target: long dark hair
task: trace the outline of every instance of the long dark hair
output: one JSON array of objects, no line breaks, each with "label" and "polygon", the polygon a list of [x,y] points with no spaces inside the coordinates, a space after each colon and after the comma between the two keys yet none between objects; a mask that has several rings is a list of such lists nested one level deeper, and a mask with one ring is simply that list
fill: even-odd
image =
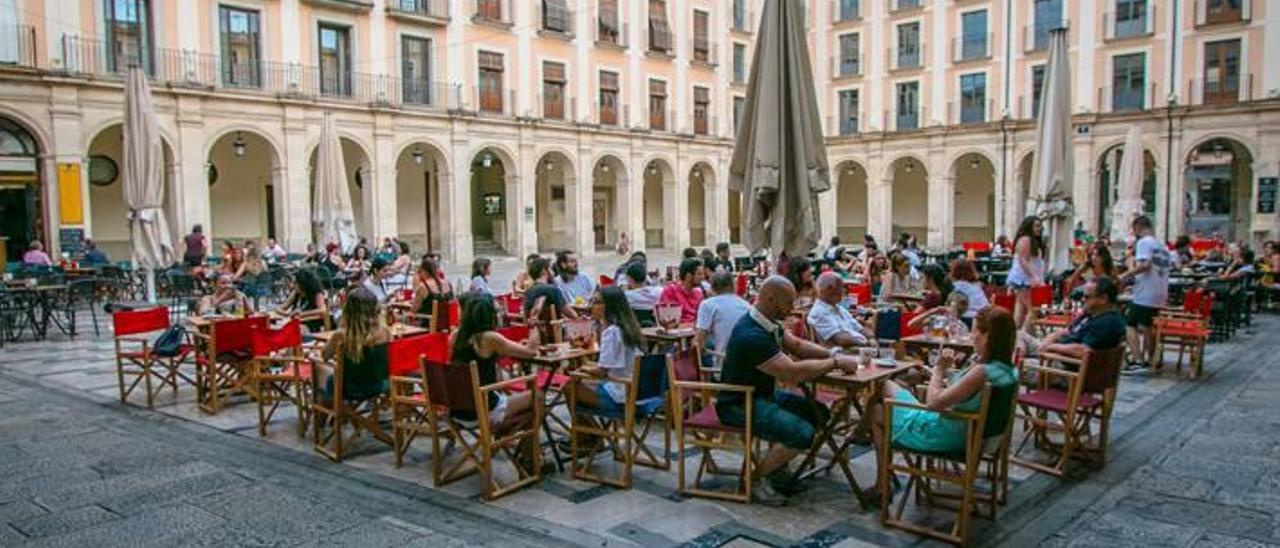
[{"label": "long dark hair", "polygon": [[376,296],[368,290],[362,287],[357,287],[347,293],[346,299],[342,309],[341,326],[344,332],[344,336],[339,346],[339,350],[344,359],[357,360],[363,359],[363,355],[371,335],[379,326],[381,317],[378,310],[378,302]]},{"label": "long dark hair", "polygon": [[813,263],[807,257],[797,257],[789,260],[788,270],[786,276],[792,283],[796,290],[804,289],[802,286],[802,280],[804,272],[813,270]]},{"label": "long dark hair", "polygon": [[644,343],[641,328],[627,299],[624,291],[619,286],[609,286],[598,289],[598,296],[604,305],[604,312],[605,320],[608,324],[616,326],[620,329],[624,344],[628,347],[642,347]]},{"label": "long dark hair", "polygon": [[1031,243],[1031,252],[1032,256],[1043,256],[1045,249],[1045,244],[1042,237],[1035,234],[1034,229],[1035,224],[1039,219],[1035,216],[1027,216],[1022,221],[1018,227],[1014,241],[1014,245],[1025,236],[1029,238]]},{"label": "long dark hair", "polygon": [[997,361],[1013,366],[1013,357],[1017,338],[1016,333],[1017,327],[1010,312],[1001,307],[993,306],[980,311],[974,320],[974,327],[986,334],[986,342],[985,347],[977,349],[978,358],[983,364]]},{"label": "long dark hair", "polygon": [[321,286],[318,278],[314,271],[307,269],[299,269],[295,275],[295,285],[304,302],[314,303],[316,296],[321,293]]},{"label": "long dark hair", "polygon": [[459,299],[460,303],[461,316],[458,328],[455,334],[452,351],[454,356],[474,354],[473,339],[497,328],[497,310],[492,296],[487,293],[468,293]]},{"label": "long dark hair", "polygon": [[934,286],[938,289],[942,302],[946,302],[946,300],[954,288],[953,283],[948,278],[946,270],[940,264],[933,263],[924,266],[922,272],[923,276],[932,282]]},{"label": "long dark hair", "polygon": [[[1115,262],[1108,246],[1097,243],[1095,243],[1091,249],[1103,260],[1103,275],[1110,277],[1116,277],[1115,266]],[[1093,269],[1092,259],[1089,257],[1089,268]]]}]

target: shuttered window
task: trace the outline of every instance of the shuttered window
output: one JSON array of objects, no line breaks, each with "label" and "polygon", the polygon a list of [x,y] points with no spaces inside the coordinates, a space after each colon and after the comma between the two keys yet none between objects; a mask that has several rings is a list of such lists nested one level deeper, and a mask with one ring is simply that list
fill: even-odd
[{"label": "shuttered window", "polygon": [[565,0],[543,0],[542,4],[543,16],[543,29],[550,31],[562,33],[568,33],[570,29],[570,13],[567,4]]},{"label": "shuttered window", "polygon": [[709,114],[710,92],[709,88],[696,86],[694,88],[694,133],[700,135],[707,135],[709,132]]},{"label": "shuttered window", "polygon": [[544,118],[551,119],[565,119],[565,102],[564,93],[566,81],[566,72],[564,63],[552,62],[543,62],[543,100]]},{"label": "shuttered window", "polygon": [[659,80],[650,80],[649,85],[649,115],[650,129],[658,131],[665,131],[667,127],[666,122],[666,82]]},{"label": "shuttered window", "polygon": [[599,71],[599,123],[603,125],[618,125],[618,106],[619,78],[617,73],[609,71]]},{"label": "shuttered window", "polygon": [[503,62],[503,55],[499,53],[482,51],[478,54],[479,77],[478,81],[480,105],[481,111],[501,113],[504,111],[502,85],[502,78],[504,69]]},{"label": "shuttered window", "polygon": [[665,0],[650,0],[649,7],[650,50],[663,53],[669,53],[672,49],[672,42],[670,26],[667,17]]}]

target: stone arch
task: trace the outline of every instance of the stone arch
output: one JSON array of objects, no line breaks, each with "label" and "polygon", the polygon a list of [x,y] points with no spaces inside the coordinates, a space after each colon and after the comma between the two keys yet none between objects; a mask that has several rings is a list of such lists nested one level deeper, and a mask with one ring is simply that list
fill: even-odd
[{"label": "stone arch", "polygon": [[537,244],[538,250],[549,251],[574,248],[572,216],[574,201],[570,195],[576,183],[576,168],[575,157],[566,151],[557,147],[545,148],[537,157],[533,172],[535,177],[534,185],[535,221]]},{"label": "stone arch", "polygon": [[215,145],[224,138],[235,133],[252,133],[264,140],[269,146],[273,153],[275,159],[283,166],[284,148],[279,137],[267,129],[253,125],[244,125],[232,123],[223,126],[214,132],[206,133],[207,137],[202,148],[202,157],[206,159],[210,156]]},{"label": "stone arch", "polygon": [[995,238],[994,229],[996,223],[997,169],[995,161],[981,149],[974,148],[953,157],[949,160],[948,171],[953,180],[952,215],[952,242],[991,241]]},{"label": "stone arch", "polygon": [[[59,216],[55,214],[56,207],[51,207],[49,200],[59,192],[56,183],[57,173],[50,152],[35,128],[24,115],[11,117],[0,113],[0,130],[7,136],[4,142],[7,152],[1,158],[5,160],[6,182],[16,186],[4,189],[5,201],[0,213],[7,222],[0,226],[0,235],[8,238],[10,259],[19,258],[33,240],[43,240],[50,253],[56,252],[57,239],[53,237],[57,232]],[[35,212],[24,206],[29,203],[35,203]],[[8,151],[8,147],[13,145],[16,150]]]},{"label": "stone arch", "polygon": [[914,154],[903,154],[894,158],[887,164],[886,173],[891,186],[892,203],[890,204],[891,234],[896,235],[905,232],[910,233],[922,241],[926,239],[930,225],[929,206],[929,177],[937,174],[929,172],[930,166]]},{"label": "stone arch", "polygon": [[[339,131],[339,141],[343,152],[344,170],[347,181],[347,187],[351,195],[351,202],[357,235],[375,241],[380,235],[370,233],[374,222],[371,195],[373,185],[377,182],[371,149],[347,132]],[[308,158],[308,179],[310,181],[309,204],[314,200],[314,188],[315,166],[319,145],[319,137],[313,141]]]},{"label": "stone arch", "polygon": [[689,240],[690,245],[697,247],[704,247],[712,244],[708,242],[708,226],[713,214],[708,211],[712,201],[709,197],[708,189],[715,186],[715,171],[711,164],[705,161],[697,161],[689,168],[687,196]]},{"label": "stone arch", "polygon": [[912,153],[903,153],[891,157],[888,161],[884,163],[884,170],[882,180],[892,181],[894,177],[895,171],[899,163],[905,160],[914,160],[916,167],[922,167],[927,172],[929,166],[928,162],[924,161],[919,155]]},{"label": "stone arch", "polygon": [[645,235],[644,240],[646,248],[674,248],[676,242],[674,207],[676,181],[675,164],[663,156],[653,156],[645,162],[641,176],[642,184],[642,226]]},{"label": "stone arch", "polygon": [[1256,140],[1236,132],[1229,131],[1213,130],[1203,134],[1193,140],[1183,141],[1190,144],[1184,145],[1184,152],[1182,160],[1183,165],[1190,160],[1192,156],[1198,148],[1216,139],[1222,139],[1239,143],[1252,158],[1256,159],[1258,155],[1256,151],[1260,150]]},{"label": "stone arch", "polygon": [[240,128],[232,126],[228,130],[219,132],[218,137],[205,148],[203,157],[207,178],[214,183],[206,185],[206,193],[209,206],[209,226],[205,229],[211,240],[224,239],[261,241],[267,238],[280,238],[284,224],[283,210],[275,205],[281,202],[285,192],[281,170],[283,163],[280,149],[276,149],[270,138],[254,127]]},{"label": "stone arch", "polygon": [[[85,143],[86,157],[105,156],[117,165],[117,179],[106,186],[89,185],[84,198],[84,207],[87,211],[86,224],[89,232],[102,250],[110,257],[129,257],[131,248],[129,231],[126,220],[127,208],[124,201],[123,183],[125,166],[123,134],[124,128],[122,118],[115,123],[100,127]],[[178,154],[172,143],[162,132],[161,138],[164,169],[167,220],[170,225],[170,238],[181,232],[176,214],[178,206],[175,189],[180,179],[176,169]]]},{"label": "stone arch", "polygon": [[869,220],[870,188],[866,166],[851,158],[837,162],[832,172],[835,184],[836,200],[835,218],[836,234],[845,243],[860,242],[865,234],[869,232]]},{"label": "stone arch", "polygon": [[394,158],[398,158],[407,152],[411,152],[414,147],[420,147],[426,149],[428,153],[434,153],[441,173],[445,175],[452,173],[449,151],[449,147],[435,139],[426,135],[416,135],[404,139],[395,146]]},{"label": "stone arch", "polygon": [[452,218],[455,213],[442,206],[440,193],[441,185],[449,183],[448,156],[445,151],[429,139],[410,139],[398,146],[395,155],[395,194],[396,220],[395,231],[399,239],[409,245],[412,252],[435,252],[444,246],[443,236],[446,217]]},{"label": "stone arch", "polygon": [[52,140],[49,129],[41,125],[37,119],[30,116],[25,112],[0,104],[0,118],[7,118],[19,125],[33,138],[38,149],[42,155],[47,155],[51,154],[52,148]]},{"label": "stone arch", "polygon": [[609,153],[601,153],[594,158],[591,169],[592,228],[594,236],[594,244],[597,249],[607,249],[616,245],[619,237],[624,230],[620,220],[626,216],[629,197],[630,175],[625,161],[617,155]]},{"label": "stone arch", "polygon": [[1224,132],[1194,141],[1195,145],[1190,148],[1181,166],[1183,181],[1179,186],[1181,199],[1172,203],[1182,203],[1179,213],[1182,218],[1180,223],[1170,222],[1171,227],[1182,227],[1178,232],[1208,237],[1220,235],[1230,240],[1242,240],[1257,245],[1253,238],[1254,193],[1255,177],[1254,163],[1257,159],[1255,151],[1244,141],[1238,140]]},{"label": "stone arch", "polygon": [[470,152],[468,158],[469,189],[471,197],[471,227],[475,256],[486,256],[498,253],[519,253],[521,246],[518,228],[521,204],[510,203],[519,190],[515,188],[519,167],[512,152],[500,144],[478,146]]}]

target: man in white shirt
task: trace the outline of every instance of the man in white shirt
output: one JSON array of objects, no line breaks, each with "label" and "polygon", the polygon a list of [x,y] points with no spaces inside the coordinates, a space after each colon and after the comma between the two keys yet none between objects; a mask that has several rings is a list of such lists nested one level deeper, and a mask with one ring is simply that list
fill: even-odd
[{"label": "man in white shirt", "polygon": [[269,238],[267,245],[262,254],[264,258],[269,262],[280,262],[286,260],[288,255],[287,251],[277,243],[277,241],[273,238]]},{"label": "man in white shirt", "polygon": [[654,311],[662,293],[662,286],[648,284],[647,264],[642,261],[636,261],[629,264],[626,270],[626,279],[625,294],[629,304],[642,326],[651,326],[655,325]]},{"label": "man in white shirt", "polygon": [[723,356],[734,326],[748,312],[750,305],[734,291],[735,276],[731,272],[721,271],[714,274],[711,279],[711,289],[713,296],[704,300],[699,304],[695,324],[695,348],[706,349],[709,341],[717,356]]},{"label": "man in white shirt", "polygon": [[579,271],[579,262],[575,252],[568,250],[557,252],[555,267],[557,274],[554,281],[556,286],[561,290],[565,302],[571,304],[577,303],[584,304],[591,298],[596,289],[594,281],[588,276],[582,275]]},{"label": "man in white shirt", "polygon": [[1129,327],[1128,341],[1131,357],[1125,368],[1125,373],[1148,371],[1155,358],[1155,335],[1153,327],[1154,320],[1160,309],[1166,306],[1168,298],[1169,275],[1172,265],[1172,258],[1166,246],[1153,236],[1152,222],[1145,216],[1140,216],[1132,222],[1132,231],[1138,239],[1135,245],[1134,263],[1132,268],[1120,276],[1121,282],[1134,281],[1133,299],[1126,309],[1126,320]]},{"label": "man in white shirt", "polygon": [[821,275],[816,282],[818,298],[810,309],[807,320],[814,331],[819,343],[828,346],[846,348],[866,345],[875,335],[864,326],[846,309],[839,306],[845,295],[843,280],[834,272],[828,272]]},{"label": "man in white shirt", "polygon": [[363,281],[362,286],[373,294],[377,299],[379,304],[386,304],[388,297],[385,281],[388,276],[389,277],[391,269],[385,259],[379,258],[375,258],[372,263],[369,275]]}]

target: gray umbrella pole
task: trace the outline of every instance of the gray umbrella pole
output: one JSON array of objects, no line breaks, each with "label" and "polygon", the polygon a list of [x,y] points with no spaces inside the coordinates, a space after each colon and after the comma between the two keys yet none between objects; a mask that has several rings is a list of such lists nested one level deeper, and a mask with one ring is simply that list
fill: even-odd
[{"label": "gray umbrella pole", "polygon": [[153,304],[157,304],[156,289],[156,275],[154,269],[149,268],[145,270],[145,289],[147,302]]}]

